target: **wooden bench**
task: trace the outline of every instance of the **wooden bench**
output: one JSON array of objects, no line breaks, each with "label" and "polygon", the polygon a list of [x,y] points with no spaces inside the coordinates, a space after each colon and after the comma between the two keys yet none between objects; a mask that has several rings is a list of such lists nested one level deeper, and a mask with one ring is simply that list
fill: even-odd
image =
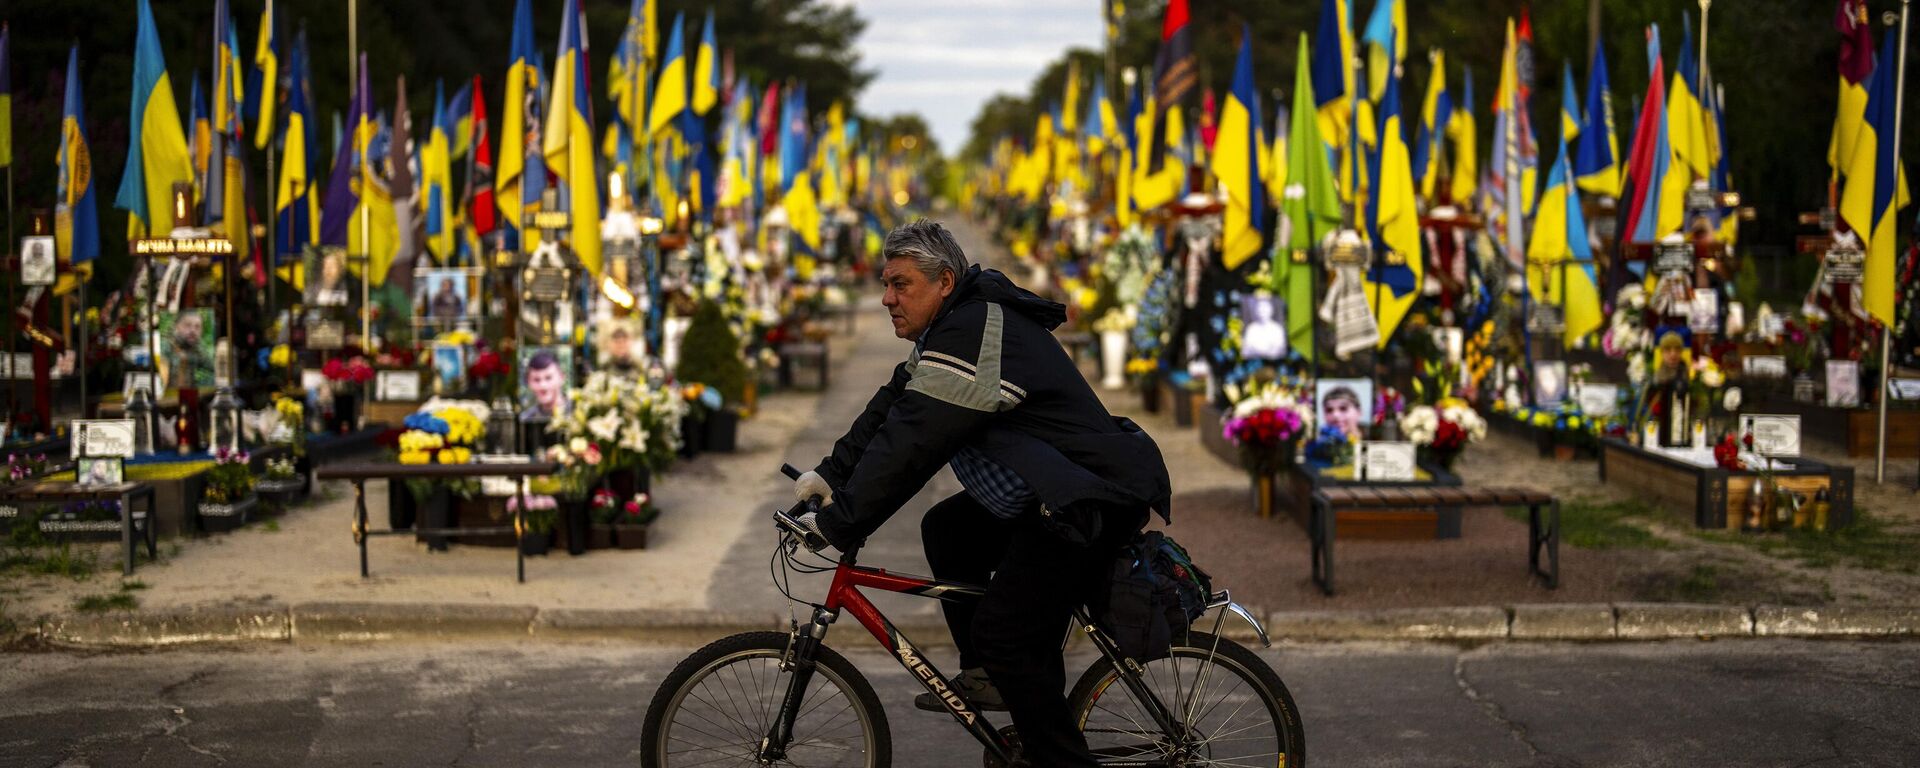
[{"label": "wooden bench", "polygon": [[1528,574],[1540,576],[1546,588],[1558,587],[1559,504],[1551,495],[1527,488],[1475,488],[1436,486],[1410,487],[1376,487],[1354,486],[1325,488],[1314,491],[1309,527],[1313,579],[1328,596],[1334,594],[1334,558],[1335,522],[1340,511],[1387,510],[1439,507],[1509,507],[1526,506],[1529,510]]},{"label": "wooden bench", "polygon": [[[73,502],[117,502],[120,519],[115,521],[42,521],[41,530],[62,541],[72,534],[119,532],[124,553],[123,576],[132,576],[138,544],[144,544],[151,562],[157,560],[157,535],[155,525],[155,491],[151,484],[140,482],[124,482],[110,485],[84,486],[69,482],[43,481],[15,486],[0,491],[0,517],[12,517],[20,513],[22,506],[44,504],[63,504]],[[142,509],[135,510],[135,499],[143,501]]]}]

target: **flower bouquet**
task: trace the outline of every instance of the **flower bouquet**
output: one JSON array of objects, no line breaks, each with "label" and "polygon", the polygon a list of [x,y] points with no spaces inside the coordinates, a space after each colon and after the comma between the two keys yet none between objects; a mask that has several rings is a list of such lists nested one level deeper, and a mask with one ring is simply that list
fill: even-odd
[{"label": "flower bouquet", "polygon": [[256,491],[274,501],[284,503],[304,486],[293,458],[273,458],[266,461],[264,471],[256,484]]},{"label": "flower bouquet", "polygon": [[1410,409],[1401,426],[1406,438],[1418,447],[1422,459],[1434,462],[1451,471],[1460,454],[1469,445],[1485,438],[1487,427],[1485,420],[1467,404],[1457,398],[1444,398],[1436,405],[1421,405]]},{"label": "flower bouquet", "polygon": [[[404,431],[398,436],[398,462],[404,464],[463,464],[471,462],[475,448],[485,434],[485,421],[466,408],[452,405],[443,405],[436,408],[417,411],[403,420]],[[444,481],[416,479],[406,481],[417,500],[426,501],[440,485],[463,499],[471,499],[480,492],[478,479],[467,478]]]},{"label": "flower bouquet", "polygon": [[685,398],[672,387],[653,387],[635,379],[610,375],[603,371],[589,375],[583,385],[569,393],[571,408],[565,416],[554,420],[548,428],[571,448],[583,441],[602,453],[605,470],[641,468],[656,472],[673,462],[681,442],[680,425],[687,408]]},{"label": "flower bouquet", "polygon": [[644,549],[647,535],[647,526],[658,517],[658,509],[653,505],[649,493],[641,492],[625,499],[611,490],[603,488],[595,492],[590,511],[593,520],[598,524],[611,526],[613,545],[620,549]]},{"label": "flower bouquet", "polygon": [[334,358],[326,362],[322,368],[323,375],[329,383],[331,393],[332,409],[328,423],[329,432],[344,433],[357,429],[359,398],[364,387],[376,377],[374,369],[363,356],[355,356],[349,359]]},{"label": "flower bouquet", "polygon": [[1314,423],[1312,407],[1293,390],[1274,383],[1253,383],[1243,390],[1236,386],[1229,388],[1228,395],[1235,404],[1223,422],[1222,433],[1228,442],[1239,448],[1243,466],[1256,475],[1271,475],[1291,465],[1294,461],[1295,447],[1300,438],[1311,431]]},{"label": "flower bouquet", "polygon": [[509,367],[498,352],[491,350],[485,350],[478,353],[466,371],[468,381],[471,386],[478,387],[484,386],[491,397],[500,397],[505,395],[510,373]]}]

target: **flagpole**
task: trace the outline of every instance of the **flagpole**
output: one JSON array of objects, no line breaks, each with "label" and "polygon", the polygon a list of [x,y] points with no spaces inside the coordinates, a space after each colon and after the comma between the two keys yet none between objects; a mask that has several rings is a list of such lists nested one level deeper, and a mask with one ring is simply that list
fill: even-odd
[{"label": "flagpole", "polygon": [[[1891,357],[1891,339],[1892,329],[1890,323],[1882,326],[1881,341],[1881,362],[1877,400],[1876,483],[1884,483],[1886,459],[1886,445],[1888,398],[1888,375],[1893,363]],[[1903,0],[1900,16],[1899,60],[1896,79],[1892,156],[1894,160],[1893,174],[1896,191],[1899,185],[1901,169],[1900,156],[1908,39],[1908,15],[1910,0]],[[1897,227],[1890,237],[1897,237]],[[1897,199],[1895,205],[1897,214]]]},{"label": "flagpole", "polygon": [[1698,82],[1695,87],[1702,91],[1697,96],[1705,97],[1704,85],[1707,81],[1707,65],[1708,21],[1712,0],[1697,0],[1701,10],[1701,26],[1697,58],[1698,62],[1697,72]]}]

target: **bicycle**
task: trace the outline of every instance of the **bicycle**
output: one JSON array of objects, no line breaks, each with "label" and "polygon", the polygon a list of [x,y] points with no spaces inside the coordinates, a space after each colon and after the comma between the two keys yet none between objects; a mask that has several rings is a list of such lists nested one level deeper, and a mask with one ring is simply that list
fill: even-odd
[{"label": "bicycle", "polygon": [[[1014,765],[1018,734],[997,728],[946,685],[948,678],[859,591],[866,588],[944,600],[979,599],[985,588],[857,566],[857,551],[844,552],[837,561],[811,562],[798,553],[804,545],[813,553],[825,544],[796,521],[796,512],[817,511],[817,498],[773,514],[778,539],[770,567],[777,588],[791,601],[813,607],[812,621],[803,626],[796,619],[788,632],[748,632],[717,640],[686,658],[664,679],[651,702],[644,722],[642,765],[652,768],[716,765],[891,766],[891,737],[885,712],[867,678],[823,641],[842,611],[850,613],[984,748],[984,764],[990,767]],[[1264,628],[1224,590],[1212,594],[1208,610],[1218,610],[1211,632],[1188,631],[1163,658],[1143,663],[1124,656],[1082,605],[1073,619],[1100,655],[1073,686],[1068,702],[1101,765],[1179,768],[1194,766],[1305,766],[1304,734],[1294,701],[1278,675],[1252,651],[1218,633],[1229,611],[1250,623],[1263,646],[1271,645]],[[789,586],[792,572],[834,574],[824,603],[795,599]],[[1243,712],[1250,719],[1265,715],[1264,723],[1240,724]]]}]

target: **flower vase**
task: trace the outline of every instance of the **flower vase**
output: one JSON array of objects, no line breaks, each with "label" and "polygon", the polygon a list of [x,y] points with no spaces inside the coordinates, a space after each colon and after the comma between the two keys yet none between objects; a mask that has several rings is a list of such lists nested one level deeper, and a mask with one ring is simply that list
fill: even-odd
[{"label": "flower vase", "polygon": [[1437,465],[1442,469],[1451,474],[1454,470],[1454,466],[1461,454],[1461,450],[1457,448],[1445,449],[1424,448],[1425,460]]},{"label": "flower vase", "polygon": [[644,466],[612,470],[606,475],[605,482],[606,488],[622,501],[630,499],[637,493],[650,492],[650,473]]},{"label": "flower vase", "polygon": [[1125,331],[1100,331],[1102,378],[1100,384],[1103,389],[1117,390],[1125,387],[1125,372],[1128,335]]},{"label": "flower vase", "polygon": [[1251,475],[1254,507],[1261,519],[1270,519],[1273,515],[1278,506],[1278,482],[1276,473],[1254,471]]},{"label": "flower vase", "polygon": [[356,430],[359,414],[359,394],[336,393],[333,397],[333,407],[327,425],[327,431],[336,434],[345,434]]},{"label": "flower vase", "polygon": [[[434,482],[432,492],[418,505],[419,527],[423,530],[444,529],[452,527],[453,517],[453,504],[451,491],[444,483]],[[448,551],[448,541],[446,535],[421,533],[418,537],[426,546],[429,551]]]},{"label": "flower vase", "polygon": [[1157,379],[1149,378],[1139,385],[1142,400],[1142,408],[1145,413],[1152,414],[1160,413],[1161,405],[1160,386]]},{"label": "flower vase", "polygon": [[682,443],[678,454],[683,458],[691,459],[706,449],[706,417],[689,414],[682,417],[681,428]]},{"label": "flower vase", "polygon": [[737,437],[740,418],[740,413],[729,407],[723,407],[708,414],[705,427],[705,450],[717,453],[734,453],[737,447]]},{"label": "flower vase", "polygon": [[551,530],[537,532],[530,530],[524,531],[520,539],[519,546],[521,553],[528,556],[543,556],[547,554],[551,546],[555,531]]},{"label": "flower vase", "polygon": [[589,517],[589,501],[584,498],[560,499],[561,514],[565,529],[566,546],[569,555],[578,556],[585,554],[589,547],[592,524]]}]

